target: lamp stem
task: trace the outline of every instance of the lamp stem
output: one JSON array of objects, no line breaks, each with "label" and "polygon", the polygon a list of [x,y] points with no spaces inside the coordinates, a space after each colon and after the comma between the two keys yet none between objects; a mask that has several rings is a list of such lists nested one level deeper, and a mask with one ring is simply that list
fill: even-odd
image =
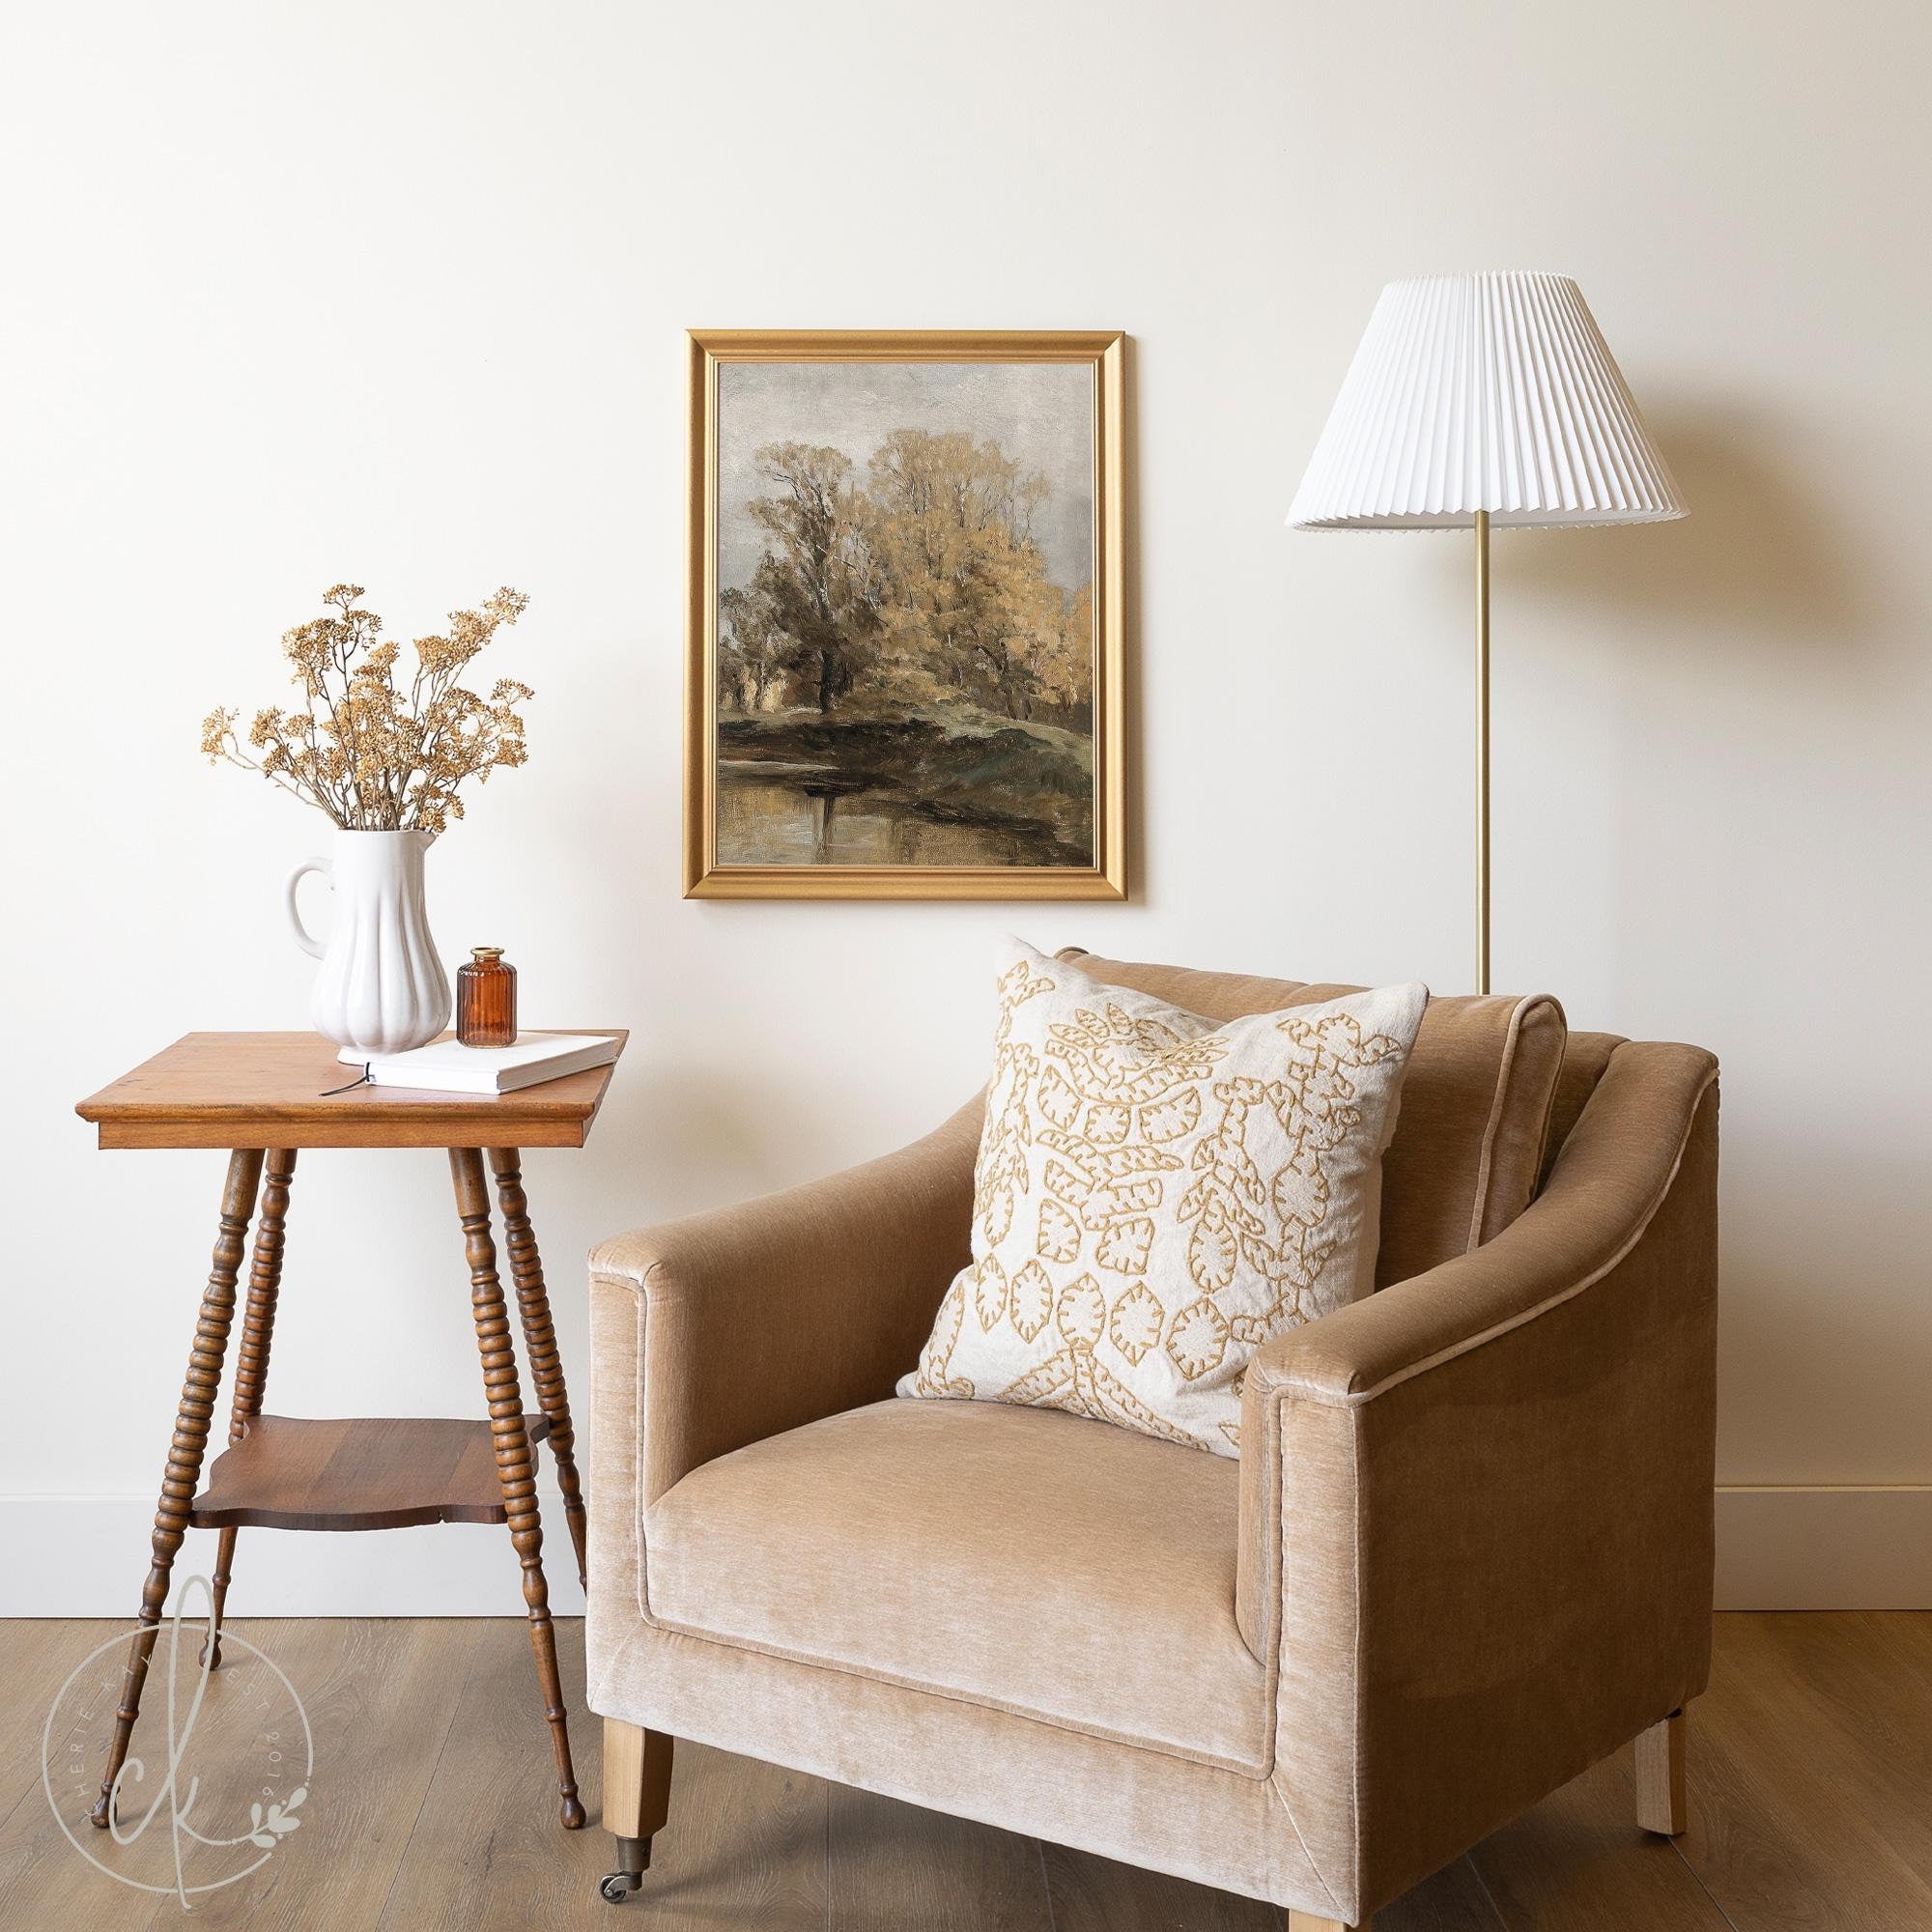
[{"label": "lamp stem", "polygon": [[1476,694],[1477,992],[1486,995],[1490,992],[1491,961],[1491,823],[1490,793],[1491,737],[1490,696],[1490,627],[1489,512],[1479,509],[1475,514]]}]

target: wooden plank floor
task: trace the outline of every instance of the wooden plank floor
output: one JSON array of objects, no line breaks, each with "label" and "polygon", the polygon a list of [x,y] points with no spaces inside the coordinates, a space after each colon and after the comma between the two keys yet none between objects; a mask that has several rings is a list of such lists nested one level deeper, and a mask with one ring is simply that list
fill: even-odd
[{"label": "wooden plank floor", "polygon": [[[657,1928],[657,1932],[1280,1932],[1281,1916],[1259,1903],[946,1817],[712,1749],[679,1747],[671,1813],[642,1892],[620,1910],[595,1896],[611,1842],[596,1827],[600,1795],[598,1725],[582,1717],[582,1624],[558,1625],[589,1830],[559,1831],[528,1643],[519,1621],[238,1621],[301,1691],[314,1733],[313,1793],[300,1830],[253,1876],[198,1899],[190,1924],[414,1932],[421,1928]],[[1932,1923],[1932,1613],[1721,1615],[1713,1686],[1691,1714],[1690,1833],[1674,1845],[1635,1830],[1630,1753],[1598,1766],[1378,1917],[1377,1932],[1914,1932]],[[175,1898],[131,1890],[86,1865],[63,1836],[41,1789],[41,1733],[56,1688],[113,1624],[0,1621],[0,1929],[11,1932],[86,1924],[94,1932],[180,1925]],[[209,1696],[242,1695],[260,1664],[239,1655],[210,1683]]]}]

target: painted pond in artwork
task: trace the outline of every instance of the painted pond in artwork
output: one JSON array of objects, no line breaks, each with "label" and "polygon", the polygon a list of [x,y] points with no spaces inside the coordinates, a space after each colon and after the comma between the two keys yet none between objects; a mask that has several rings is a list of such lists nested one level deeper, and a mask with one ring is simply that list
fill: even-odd
[{"label": "painted pond in artwork", "polygon": [[725,362],[718,372],[716,857],[721,866],[1087,867],[1094,863],[1094,385],[1090,363],[879,362]]}]

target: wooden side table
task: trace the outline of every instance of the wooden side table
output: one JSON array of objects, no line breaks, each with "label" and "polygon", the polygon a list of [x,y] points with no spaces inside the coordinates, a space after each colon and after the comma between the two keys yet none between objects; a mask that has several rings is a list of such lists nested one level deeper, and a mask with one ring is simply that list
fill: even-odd
[{"label": "wooden side table", "polygon": [[[586,1529],[566,1390],[521,1172],[521,1149],[582,1146],[614,1069],[609,1065],[493,1098],[368,1087],[322,1097],[351,1076],[327,1042],[309,1033],[190,1034],[77,1106],[105,1149],[229,1149],[218,1228],[156,1510],[149,1569],[94,1824],[106,1827],[114,1783],[127,1753],[177,1553],[188,1526],[219,1528],[211,1668],[219,1663],[219,1630],[240,1526],[352,1531],[447,1520],[506,1522],[522,1566],[524,1597],[555,1762],[562,1825],[578,1829],[586,1818],[575,1783],[541,1550],[533,1445],[548,1440],[582,1578]],[[309,1420],[272,1416],[262,1411],[281,1271],[284,1226],[298,1149],[442,1148],[447,1151],[471,1282],[471,1308],[490,1419]],[[250,1266],[227,1443],[197,1495],[245,1254]],[[539,1415],[526,1419],[492,1227],[491,1178],[495,1184]]]}]

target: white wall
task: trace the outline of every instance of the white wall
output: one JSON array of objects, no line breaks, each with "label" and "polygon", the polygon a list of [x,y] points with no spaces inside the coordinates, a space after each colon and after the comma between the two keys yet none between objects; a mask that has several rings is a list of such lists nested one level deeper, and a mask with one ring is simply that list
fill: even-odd
[{"label": "white wall", "polygon": [[[278,883],[321,821],[193,751],[203,710],[277,696],[276,636],[345,575],[407,636],[506,581],[535,600],[494,655],[538,687],[531,765],[496,782],[432,858],[433,913],[446,952],[499,941],[521,968],[529,1023],[630,1025],[634,1043],[590,1150],[530,1158],[567,1362],[586,1387],[580,1255],[601,1234],[800,1179],[912,1136],[973,1088],[986,1048],[986,946],[997,931],[1208,965],[1462,989],[1469,979],[1468,554],[1456,538],[1291,536],[1281,517],[1380,282],[1439,268],[1542,267],[1578,276],[1694,507],[1671,528],[1502,536],[1496,546],[1497,981],[1559,992],[1577,1024],[1708,1043],[1725,1062],[1722,1478],[1747,1486],[1930,1485],[1926,1044],[1928,614],[1926,10],[1868,3],[1826,29],[1798,0],[1348,7],[988,0],[976,7],[337,5],[45,6],[12,14],[0,71],[4,183],[5,583],[9,1218],[0,1522],[11,1608],[129,1610],[213,1224],[219,1155],[95,1152],[71,1102],[186,1028],[300,1026],[311,967],[281,929]],[[1141,874],[1129,907],[704,905],[679,899],[683,328],[692,326],[1122,327],[1134,337]],[[300,1412],[475,1409],[477,1376],[444,1166],[437,1154],[303,1156],[270,1406]],[[236,1607],[517,1604],[510,1555],[474,1531],[407,1540],[244,1537]],[[1879,1600],[1932,1584],[1866,1495],[1829,1573],[1773,1531],[1770,1594]]]}]

